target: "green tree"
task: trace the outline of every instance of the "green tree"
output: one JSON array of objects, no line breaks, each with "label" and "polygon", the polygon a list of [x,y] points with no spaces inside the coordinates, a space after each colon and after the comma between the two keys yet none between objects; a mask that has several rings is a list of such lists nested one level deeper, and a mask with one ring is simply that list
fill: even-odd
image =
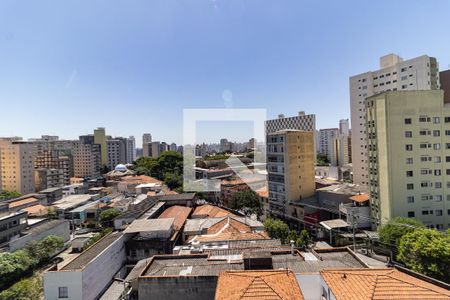
[{"label": "green tree", "polygon": [[249,215],[255,214],[259,217],[262,213],[262,204],[258,195],[251,189],[248,189],[243,191],[235,193],[232,197],[229,203],[229,208],[242,211],[244,214]]},{"label": "green tree", "polygon": [[406,266],[414,271],[430,276],[443,281],[450,282],[449,274],[450,266],[450,237],[447,232],[442,232],[432,229],[419,228],[404,235],[400,238],[399,251],[397,259],[405,264]]},{"label": "green tree", "polygon": [[310,238],[309,234],[307,230],[303,229],[298,237],[295,241],[296,241],[296,246],[299,247],[305,247],[309,244]]},{"label": "green tree", "polygon": [[113,219],[120,215],[120,211],[114,208],[110,208],[105,210],[100,213],[100,222],[105,225],[109,224]]},{"label": "green tree", "polygon": [[400,240],[402,236],[413,231],[417,228],[424,228],[423,222],[413,218],[397,217],[392,219],[386,224],[382,226],[379,232],[380,240],[384,244],[393,246],[398,247]]},{"label": "green tree", "polygon": [[17,192],[13,192],[4,190],[5,191],[0,192],[0,200],[7,200],[19,197],[21,196],[21,194]]},{"label": "green tree", "polygon": [[38,299],[42,299],[43,290],[43,286],[41,276],[36,275],[29,278],[23,279],[13,285],[9,288],[5,290],[0,293],[0,300],[7,300],[14,299],[19,300]]},{"label": "green tree", "polygon": [[330,162],[329,161],[326,155],[318,154],[317,157],[316,162],[317,166],[328,166]]},{"label": "green tree", "polygon": [[271,238],[280,239],[284,244],[287,239],[290,231],[288,225],[282,221],[277,219],[268,218],[264,221],[264,225],[265,227],[267,232]]},{"label": "green tree", "polygon": [[7,287],[22,277],[30,273],[32,266],[36,264],[37,260],[33,259],[25,250],[19,250],[12,253],[6,252],[4,253],[0,253],[0,289]]},{"label": "green tree", "polygon": [[46,237],[39,241],[33,241],[28,243],[25,248],[29,256],[36,260],[35,264],[40,264],[48,262],[50,258],[56,251],[64,247],[64,242],[62,238],[58,236],[51,235]]},{"label": "green tree", "polygon": [[174,190],[182,186],[183,184],[183,178],[180,174],[174,173],[165,173],[164,176],[164,183],[170,188],[168,189]]}]

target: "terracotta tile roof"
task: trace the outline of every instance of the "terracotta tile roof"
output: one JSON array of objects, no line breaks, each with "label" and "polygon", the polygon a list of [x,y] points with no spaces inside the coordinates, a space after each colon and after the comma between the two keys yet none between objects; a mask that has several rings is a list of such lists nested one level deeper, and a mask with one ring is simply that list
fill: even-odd
[{"label": "terracotta tile roof", "polygon": [[246,184],[251,183],[261,182],[265,181],[265,178],[260,178],[256,177],[256,178],[251,177],[251,178],[238,179],[232,180],[222,180],[221,185],[229,186]]},{"label": "terracotta tile roof", "polygon": [[355,195],[349,198],[350,200],[361,203],[364,202],[369,201],[369,195],[367,194],[357,194],[359,195]]},{"label": "terracotta tile roof", "polygon": [[378,300],[389,299],[402,299],[406,300],[413,299],[450,299],[450,291],[427,282],[418,278],[412,276],[393,268],[386,269],[345,269],[325,270],[321,271],[321,275],[337,300],[358,299]]},{"label": "terracotta tile roof", "polygon": [[304,299],[293,272],[286,270],[269,270],[265,271],[224,271],[220,273],[216,291],[215,300],[219,300],[262,299],[272,300],[281,299],[296,299],[300,300]]},{"label": "terracotta tile roof", "polygon": [[38,201],[39,200],[33,197],[29,197],[24,199],[12,202],[9,203],[9,208],[13,208],[18,207],[24,205],[30,204],[35,202],[37,203]]},{"label": "terracotta tile roof", "polygon": [[268,191],[268,187],[267,186],[260,189],[259,189],[255,192],[261,197],[268,198],[269,193]]},{"label": "terracotta tile roof", "polygon": [[178,205],[167,208],[159,217],[159,219],[166,218],[175,218],[174,223],[173,225],[175,230],[180,230],[181,228],[184,224],[190,213],[192,209],[188,207],[178,206],[176,206]]},{"label": "terracotta tile roof", "polygon": [[234,215],[234,214],[226,210],[219,207],[207,204],[199,206],[194,210],[192,217],[195,218],[205,217],[208,218],[217,218],[224,217],[230,215]]},{"label": "terracotta tile roof", "polygon": [[124,182],[131,184],[138,184],[151,183],[162,184],[162,181],[152,177],[144,175],[140,175],[136,176],[125,176],[121,178],[121,181]]},{"label": "terracotta tile roof", "polygon": [[48,207],[39,204],[32,206],[22,209],[28,212],[28,215],[40,216],[47,215],[48,213]]},{"label": "terracotta tile roof", "polygon": [[232,240],[249,240],[270,239],[265,231],[253,232],[249,225],[246,224],[229,217],[226,218],[210,227],[207,231],[207,234],[195,236],[190,240],[191,242],[194,240],[201,242],[223,241]]}]

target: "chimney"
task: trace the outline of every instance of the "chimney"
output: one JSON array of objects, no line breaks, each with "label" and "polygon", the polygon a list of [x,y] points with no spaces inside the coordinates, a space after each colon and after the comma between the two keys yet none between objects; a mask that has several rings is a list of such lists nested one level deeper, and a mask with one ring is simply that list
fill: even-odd
[{"label": "chimney", "polygon": [[295,256],[293,255],[295,255],[294,252],[295,241],[294,240],[290,240],[291,248],[291,255]]}]

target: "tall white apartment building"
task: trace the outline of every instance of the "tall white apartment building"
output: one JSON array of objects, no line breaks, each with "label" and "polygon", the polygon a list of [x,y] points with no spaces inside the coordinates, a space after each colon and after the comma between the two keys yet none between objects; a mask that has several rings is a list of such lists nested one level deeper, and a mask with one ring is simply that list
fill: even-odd
[{"label": "tall white apartment building", "polygon": [[345,135],[349,135],[350,133],[350,128],[349,119],[341,119],[339,122],[339,133]]},{"label": "tall white apartment building", "polygon": [[365,124],[366,120],[365,99],[376,94],[387,91],[428,90],[432,90],[439,89],[439,79],[438,64],[436,59],[425,55],[405,61],[400,57],[394,54],[390,54],[380,58],[380,70],[366,72],[349,78],[350,90],[351,124],[353,177],[354,183],[368,185],[367,158],[367,148]]},{"label": "tall white apartment building", "polygon": [[319,154],[326,155],[328,160],[331,161],[334,154],[333,141],[334,139],[338,137],[339,133],[339,129],[337,128],[329,128],[327,129],[320,129],[319,132],[319,138],[318,149],[317,149]]},{"label": "tall white apartment building", "polygon": [[32,143],[25,142],[12,139],[0,139],[0,191],[14,191],[22,194],[33,193],[35,190],[34,163],[34,148]]},{"label": "tall white apartment building", "polygon": [[126,161],[127,163],[131,163],[136,160],[136,142],[134,136],[129,136],[129,138],[127,138],[126,151]]},{"label": "tall white apartment building", "polygon": [[149,133],[144,133],[142,138],[142,142],[143,156],[146,157],[150,156],[151,146],[149,145],[152,141],[152,135]]}]

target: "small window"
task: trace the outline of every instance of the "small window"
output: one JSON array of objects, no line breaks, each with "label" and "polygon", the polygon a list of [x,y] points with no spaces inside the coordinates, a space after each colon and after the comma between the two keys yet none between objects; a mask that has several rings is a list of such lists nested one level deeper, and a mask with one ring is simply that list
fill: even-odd
[{"label": "small window", "polygon": [[59,287],[58,290],[58,297],[61,298],[68,298],[68,287]]},{"label": "small window", "polygon": [[409,177],[413,177],[413,171],[406,171],[406,176]]},{"label": "small window", "polygon": [[442,216],[442,209],[437,209],[436,212],[436,214],[434,215],[438,216]]},{"label": "small window", "polygon": [[413,158],[406,158],[406,164],[413,164]]},{"label": "small window", "polygon": [[433,136],[435,137],[439,137],[440,135],[440,130],[433,130]]},{"label": "small window", "polygon": [[412,124],[412,119],[410,118],[405,118],[404,120],[405,124]]},{"label": "small window", "polygon": [[412,138],[412,131],[405,131],[405,137],[408,138]]},{"label": "small window", "polygon": [[414,203],[414,196],[408,196],[407,199],[407,203]]},{"label": "small window", "polygon": [[410,218],[414,218],[415,216],[415,212],[413,211],[409,211],[408,214],[409,219]]},{"label": "small window", "polygon": [[433,117],[433,123],[435,124],[439,124],[440,122],[440,117]]},{"label": "small window", "polygon": [[414,188],[414,184],[412,183],[408,183],[407,186],[407,190],[413,190]]},{"label": "small window", "polygon": [[412,144],[409,144],[405,145],[405,150],[408,151],[412,151],[413,149],[413,145]]}]

